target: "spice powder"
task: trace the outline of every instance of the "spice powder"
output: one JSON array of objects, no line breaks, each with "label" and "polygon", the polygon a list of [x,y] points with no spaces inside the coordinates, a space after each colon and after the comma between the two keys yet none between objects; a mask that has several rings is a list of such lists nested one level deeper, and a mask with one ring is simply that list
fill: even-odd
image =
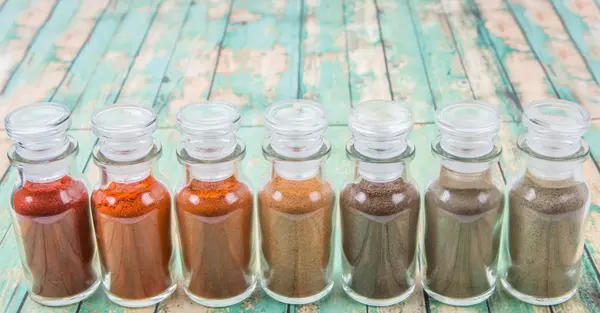
[{"label": "spice powder", "polygon": [[253,203],[252,194],[248,186],[232,176],[224,180],[207,182],[194,179],[186,186],[180,190],[176,197],[176,204],[180,228],[184,274],[187,289],[197,296],[210,299],[225,299],[239,295],[249,288],[253,282],[251,270],[252,242],[252,211]]},{"label": "spice powder", "polygon": [[343,250],[351,278],[350,288],[361,296],[378,299],[390,298],[402,295],[414,286],[415,262],[419,208],[419,193],[415,186],[407,182],[402,177],[389,182],[371,182],[364,179],[346,186],[341,192],[340,201]]},{"label": "spice powder", "polygon": [[541,298],[551,298],[563,296],[576,288],[580,276],[581,260],[584,247],[583,232],[589,204],[589,191],[585,183],[572,180],[550,181],[540,179],[528,172],[521,180],[516,182],[509,194],[509,248],[511,265],[507,274],[507,281],[518,291],[525,294]]},{"label": "spice powder", "polygon": [[85,291],[93,285],[97,279],[93,263],[95,252],[89,209],[88,194],[86,187],[83,183],[68,176],[64,176],[56,181],[41,183],[26,181],[22,187],[16,191],[12,199],[17,225],[17,236],[23,247],[25,270],[31,278],[33,283],[31,292],[39,296],[51,298],[62,298],[76,295]]},{"label": "spice powder", "polygon": [[138,182],[125,184],[111,181],[105,188],[95,190],[92,195],[92,203],[103,272],[109,275],[110,281],[108,291],[112,294],[124,299],[144,299],[156,296],[167,290],[173,283],[170,271],[173,253],[171,238],[171,220],[170,215],[171,201],[169,193],[165,186],[150,176]]},{"label": "spice powder", "polygon": [[471,298],[484,294],[494,286],[494,281],[489,278],[495,269],[499,250],[499,233],[504,202],[503,193],[493,183],[491,169],[477,173],[458,173],[443,167],[439,178],[430,185],[425,195],[425,210],[424,259],[426,271],[424,279],[424,283],[429,290],[446,297],[459,298]]},{"label": "spice powder", "polygon": [[278,294],[289,297],[305,297],[317,294],[325,289],[330,282],[331,269],[329,267],[331,255],[332,214],[335,198],[334,194],[329,184],[316,177],[304,180],[291,180],[275,175],[259,194],[259,204],[263,261],[265,263],[262,269],[264,282],[269,289]]}]

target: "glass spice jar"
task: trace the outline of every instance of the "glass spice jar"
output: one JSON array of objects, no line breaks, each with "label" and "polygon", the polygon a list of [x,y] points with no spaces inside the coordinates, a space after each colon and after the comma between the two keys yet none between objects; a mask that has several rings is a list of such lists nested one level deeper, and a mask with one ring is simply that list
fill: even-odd
[{"label": "glass spice jar", "polygon": [[103,285],[110,300],[124,307],[143,307],[153,305],[167,298],[176,289],[176,282],[173,276],[172,267],[174,260],[174,252],[171,234],[171,195],[157,169],[157,161],[161,154],[161,145],[152,135],[157,127],[156,115],[149,109],[131,105],[114,105],[94,113],[92,121],[94,134],[100,138],[93,152],[94,161],[101,169],[101,180],[92,193],[91,202],[103,273]]},{"label": "glass spice jar", "polygon": [[408,165],[415,155],[414,146],[407,140],[413,125],[411,109],[394,101],[370,101],[358,104],[351,110],[348,125],[354,136],[348,143],[346,149],[348,157],[356,163],[354,178],[343,187],[340,196],[340,207],[343,259],[343,287],[349,296],[364,304],[376,306],[388,306],[402,301],[410,295],[415,288],[417,233],[419,216],[420,196],[417,185],[409,174]]},{"label": "glass spice jar", "polygon": [[559,100],[541,100],[528,104],[525,108],[522,119],[527,132],[518,138],[517,145],[523,156],[525,166],[521,175],[512,184],[508,197],[508,224],[504,238],[507,244],[508,268],[506,275],[501,281],[507,291],[520,300],[537,305],[554,305],[566,301],[575,294],[580,277],[582,256],[584,248],[584,229],[590,207],[590,191],[583,177],[582,167],[589,154],[589,147],[582,138],[590,126],[590,116],[584,107],[575,103]]},{"label": "glass spice jar", "polygon": [[441,134],[432,144],[432,153],[441,160],[440,176],[430,183],[424,195],[424,235],[421,250],[421,262],[424,290],[432,297],[446,304],[462,306],[471,305],[485,301],[494,291],[497,272],[500,233],[504,203],[503,182],[494,169],[502,149],[496,139],[501,125],[500,114],[496,107],[477,101],[467,101],[444,106],[436,113],[436,124]]},{"label": "glass spice jar", "polygon": [[77,169],[75,159],[78,152],[78,142],[68,135],[67,131],[71,124],[70,111],[65,105],[54,103],[39,103],[24,106],[13,111],[6,116],[5,127],[8,136],[17,142],[9,149],[8,156],[12,165],[18,170],[19,178],[13,189],[10,203],[13,226],[18,244],[25,278],[30,297],[40,304],[51,306],[61,306],[76,303],[88,297],[96,290],[100,283],[89,203],[89,197],[85,180]]},{"label": "glass spice jar", "polygon": [[248,183],[243,180],[240,174],[239,165],[246,152],[244,143],[235,136],[240,124],[240,115],[235,106],[220,102],[210,102],[185,106],[177,114],[177,127],[183,135],[183,140],[177,152],[179,162],[186,167],[186,180],[176,191],[175,200],[179,226],[185,291],[190,298],[200,304],[213,307],[229,306],[245,299],[252,293],[256,286],[254,271],[253,224],[253,195]]},{"label": "glass spice jar", "polygon": [[323,163],[330,152],[330,144],[323,135],[327,125],[326,113],[318,103],[302,100],[281,101],[269,106],[265,113],[265,126],[270,136],[263,144],[263,155],[273,163],[269,181],[260,190],[258,196],[261,243],[261,282],[267,294],[281,302],[292,304],[304,304],[316,301],[326,296],[331,290],[333,286],[332,274],[334,209],[335,195],[331,185],[323,176]]}]

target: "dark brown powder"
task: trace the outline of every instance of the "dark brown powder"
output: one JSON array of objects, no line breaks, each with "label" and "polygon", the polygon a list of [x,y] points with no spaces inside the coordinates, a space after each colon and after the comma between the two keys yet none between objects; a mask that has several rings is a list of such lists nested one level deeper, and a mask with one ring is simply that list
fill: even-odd
[{"label": "dark brown powder", "polygon": [[585,183],[572,180],[554,181],[546,181],[535,177],[528,172],[522,179],[515,183],[509,194],[509,247],[511,264],[506,278],[508,283],[518,291],[524,294],[542,298],[552,298],[564,295],[576,288],[580,275],[581,259],[584,245],[583,234],[588,204],[589,191]]},{"label": "dark brown powder", "polygon": [[491,170],[472,174],[458,173],[442,167],[440,178],[430,185],[425,195],[425,222],[424,259],[425,274],[424,281],[426,288],[442,296],[454,298],[472,298],[483,294],[493,287],[495,280],[488,278],[496,264],[499,245],[500,219],[504,203],[503,193],[493,183]]},{"label": "dark brown powder", "polygon": [[391,298],[402,295],[414,285],[415,265],[419,204],[420,197],[417,188],[401,178],[388,182],[371,182],[364,179],[346,186],[342,191],[340,197],[340,207],[341,211],[343,251],[351,279],[349,286],[353,291],[364,297],[379,299]]},{"label": "dark brown powder", "polygon": [[267,288],[280,295],[288,297],[307,297],[318,293],[324,290],[330,282],[331,270],[329,265],[331,256],[332,213],[335,197],[330,185],[319,178],[312,178],[304,180],[289,180],[275,175],[259,194],[259,205],[261,228],[263,267],[263,279]]}]

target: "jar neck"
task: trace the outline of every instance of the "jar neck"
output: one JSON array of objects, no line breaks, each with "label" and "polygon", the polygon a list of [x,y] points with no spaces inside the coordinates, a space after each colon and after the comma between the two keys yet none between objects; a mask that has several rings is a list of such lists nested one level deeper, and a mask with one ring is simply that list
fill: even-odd
[{"label": "jar neck", "polygon": [[486,185],[492,184],[493,180],[493,169],[489,166],[485,169],[475,172],[458,172],[443,165],[441,166],[439,178],[440,185],[448,187],[463,189],[474,188],[483,188],[487,187]]},{"label": "jar neck", "polygon": [[99,140],[99,151],[108,159],[118,162],[128,162],[138,160],[149,154],[157,143],[152,136],[152,134],[147,135],[134,138],[120,138],[118,139],[102,137]]},{"label": "jar neck", "polygon": [[69,174],[71,169],[72,157],[67,157],[55,161],[40,163],[34,163],[22,164],[19,171],[23,181],[28,181],[41,183],[54,181],[59,179]]},{"label": "jar neck", "polygon": [[321,176],[322,172],[321,165],[322,167],[322,161],[319,159],[315,160],[299,161],[273,161],[273,168],[272,170],[273,176],[278,176],[284,178],[288,180],[304,180],[312,178]]},{"label": "jar neck", "polygon": [[102,168],[102,178],[104,182],[110,182],[112,181],[126,184],[138,182],[152,175],[153,173],[153,161],[146,161],[135,164],[121,165],[104,165]]},{"label": "jar neck", "polygon": [[407,179],[408,173],[408,169],[405,163],[400,162],[390,163],[374,163],[362,161],[357,161],[356,168],[356,175],[361,177],[369,181],[374,182],[386,182],[393,181],[397,179],[402,177]]},{"label": "jar neck", "polygon": [[558,181],[574,179],[577,180],[582,176],[583,167],[583,163],[581,160],[565,161],[550,161],[536,158],[527,154],[526,159],[526,171],[531,175],[541,180],[552,181]]},{"label": "jar neck", "polygon": [[189,180],[194,179],[202,181],[206,181],[210,182],[217,181],[221,181],[233,176],[237,174],[238,162],[234,161],[230,161],[226,162],[219,163],[199,164],[186,164],[186,176]]}]

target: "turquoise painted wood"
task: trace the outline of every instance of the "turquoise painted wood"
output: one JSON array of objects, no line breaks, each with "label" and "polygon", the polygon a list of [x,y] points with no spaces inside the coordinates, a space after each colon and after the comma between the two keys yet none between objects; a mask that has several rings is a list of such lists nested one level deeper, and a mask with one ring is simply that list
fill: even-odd
[{"label": "turquoise painted wood", "polygon": [[[95,139],[89,128],[92,111],[116,102],[133,102],[152,107],[159,113],[160,129],[155,136],[165,144],[159,167],[174,187],[184,176],[174,153],[180,138],[173,121],[180,106],[209,99],[230,101],[243,109],[243,126],[238,135],[248,144],[242,170],[256,189],[271,168],[262,156],[260,143],[265,136],[261,117],[265,107],[273,101],[297,98],[313,99],[328,109],[330,126],[326,134],[335,148],[326,164],[328,177],[338,189],[353,172],[355,165],[345,158],[344,145],[351,136],[346,126],[348,112],[354,102],[377,99],[394,99],[411,105],[417,124],[410,139],[417,145],[417,155],[409,170],[423,189],[437,173],[437,162],[431,154],[429,144],[437,134],[434,122],[436,106],[463,99],[477,99],[497,105],[503,113],[501,140],[504,150],[498,169],[508,183],[518,174],[520,167],[514,141],[522,131],[518,121],[522,106],[537,98],[558,97],[583,103],[595,118],[593,130],[586,136],[594,157],[585,163],[584,172],[592,191],[592,211],[587,231],[581,288],[574,298],[554,308],[532,306],[518,302],[499,288],[486,303],[467,308],[450,307],[431,299],[419,288],[402,304],[382,308],[366,307],[347,298],[340,286],[340,268],[336,267],[336,287],[330,296],[311,305],[295,306],[278,303],[259,289],[248,299],[230,308],[210,309],[190,302],[181,290],[163,303],[136,311],[113,305],[101,291],[79,304],[60,308],[44,308],[27,297],[9,214],[9,196],[16,177],[5,158],[0,159],[0,291],[0,312],[305,312],[600,312],[600,174],[596,162],[600,161],[600,50],[597,45],[600,34],[600,4],[594,0],[181,0],[0,0],[0,119],[17,106],[36,101],[58,101],[73,109],[73,136],[80,141],[79,168],[93,185],[98,181],[98,170],[89,158]],[[4,132],[0,129],[0,155],[10,147]],[[339,264],[341,254],[338,248],[334,261]]]}]

